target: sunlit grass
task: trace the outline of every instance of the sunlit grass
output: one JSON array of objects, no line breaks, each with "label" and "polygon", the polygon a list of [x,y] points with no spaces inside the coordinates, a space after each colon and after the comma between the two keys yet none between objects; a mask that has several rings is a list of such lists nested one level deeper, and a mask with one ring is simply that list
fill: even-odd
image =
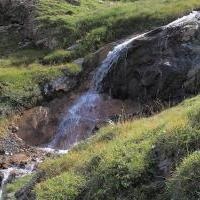
[{"label": "sunlit grass", "polygon": [[[200,134],[199,130],[196,126],[198,123],[200,108],[200,98],[199,96],[186,101],[175,107],[149,118],[143,118],[133,121],[129,121],[110,126],[103,128],[93,137],[77,146],[66,155],[54,160],[49,159],[40,165],[40,169],[44,170],[46,174],[46,180],[39,184],[36,188],[38,199],[44,198],[44,187],[46,192],[49,191],[54,199],[54,194],[50,192],[53,186],[48,186],[53,177],[57,176],[62,177],[62,173],[66,173],[70,174],[72,172],[76,174],[83,175],[87,181],[81,186],[85,189],[84,198],[89,199],[97,198],[102,200],[105,196],[109,196],[115,198],[123,194],[127,199],[127,195],[139,199],[139,194],[142,194],[144,199],[155,199],[156,195],[155,190],[152,197],[148,197],[148,192],[157,188],[151,186],[154,177],[158,176],[158,171],[157,166],[162,160],[171,159],[171,173],[183,158],[199,148]],[[81,192],[77,195],[84,195]],[[144,189],[149,186],[149,189]]]},{"label": "sunlit grass", "polygon": [[115,40],[136,32],[141,32],[145,30],[165,24],[193,10],[200,8],[200,2],[197,0],[151,0],[127,1],[112,1],[104,0],[106,1],[90,0],[82,0],[80,6],[74,6],[68,3],[64,0],[40,0],[38,4],[38,19],[40,27],[43,31],[52,29],[52,32],[56,37],[59,42],[59,47],[65,47],[76,42],[77,40],[81,40],[79,53],[83,55],[98,48],[107,42]]},{"label": "sunlit grass", "polygon": [[[43,99],[43,93],[42,95],[43,86],[50,81],[62,76],[66,76],[66,71],[69,75],[78,74],[81,70],[80,66],[72,63],[68,63],[64,62],[65,60],[55,64],[50,62],[48,65],[43,65],[43,60],[45,56],[51,54],[48,50],[29,49],[26,50],[18,50],[17,52],[5,55],[0,57],[0,86],[1,90],[0,103],[0,107],[1,115],[5,115],[14,113],[18,110],[24,108],[30,108],[35,105]],[[63,49],[62,52],[66,53]]]}]

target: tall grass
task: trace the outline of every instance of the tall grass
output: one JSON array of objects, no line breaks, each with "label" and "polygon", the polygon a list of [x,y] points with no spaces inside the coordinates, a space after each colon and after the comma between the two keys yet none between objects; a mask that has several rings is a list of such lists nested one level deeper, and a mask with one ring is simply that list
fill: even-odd
[{"label": "tall grass", "polygon": [[[81,40],[80,54],[85,54],[98,48],[107,42],[115,40],[136,32],[141,32],[145,30],[165,24],[193,10],[200,8],[200,2],[197,0],[151,0],[127,1],[112,1],[104,0],[106,1],[90,0],[82,0],[80,6],[74,6],[68,3],[64,0],[40,0],[38,4],[38,20],[41,30],[45,31],[52,32],[53,36],[57,38],[59,42],[58,47],[65,47],[76,42]],[[51,33],[48,37],[52,37]]]},{"label": "tall grass", "polygon": [[[133,121],[129,121],[110,126],[103,128],[92,138],[80,144],[66,155],[54,160],[50,159],[41,164],[40,169],[44,170],[46,174],[46,180],[38,184],[36,188],[37,199],[59,199],[55,196],[56,191],[51,189],[57,186],[52,183],[54,177],[64,181],[62,174],[69,174],[74,173],[85,179],[84,184],[78,186],[79,194],[76,194],[76,198],[81,197],[81,199],[114,199],[118,198],[125,199],[154,199],[159,198],[164,199],[171,192],[165,193],[168,189],[164,186],[168,179],[176,168],[181,162],[183,158],[189,155],[200,148],[200,134],[199,130],[196,126],[196,113],[200,113],[200,96],[185,101],[180,105],[162,112],[162,113],[149,118],[143,118]],[[69,196],[65,193],[60,199],[64,199]],[[162,163],[168,163],[162,170]],[[187,193],[184,198],[188,198]]]}]

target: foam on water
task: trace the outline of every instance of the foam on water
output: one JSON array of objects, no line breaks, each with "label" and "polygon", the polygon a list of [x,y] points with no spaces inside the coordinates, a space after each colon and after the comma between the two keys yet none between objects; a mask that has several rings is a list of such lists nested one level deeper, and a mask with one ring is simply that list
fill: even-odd
[{"label": "foam on water", "polygon": [[191,12],[189,15],[184,16],[180,18],[179,18],[171,23],[170,23],[165,27],[173,27],[182,25],[187,22],[187,23],[191,21],[192,22],[194,22],[195,17],[197,19],[199,19],[200,17],[200,12],[196,11]]},{"label": "foam on water", "polygon": [[123,53],[126,53],[128,46],[131,43],[135,40],[144,36],[146,34],[143,34],[139,35],[127,40],[124,42],[116,46],[113,50],[109,52],[106,58],[102,63],[96,72],[93,79],[93,84],[92,84],[95,90],[97,91],[101,90],[101,84],[104,78],[109,71],[112,66],[116,64],[117,64],[118,60]]}]

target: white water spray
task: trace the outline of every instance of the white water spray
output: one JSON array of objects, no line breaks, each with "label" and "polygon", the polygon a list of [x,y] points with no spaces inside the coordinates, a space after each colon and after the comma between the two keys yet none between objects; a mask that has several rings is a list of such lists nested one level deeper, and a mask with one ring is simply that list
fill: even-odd
[{"label": "white water spray", "polygon": [[[106,58],[99,67],[94,75],[92,82],[91,87],[88,92],[87,92],[77,99],[70,109],[69,109],[64,117],[61,121],[54,139],[48,146],[50,148],[58,148],[67,149],[72,146],[80,140],[84,138],[84,136],[89,136],[94,128],[96,123],[101,120],[107,116],[101,114],[102,110],[103,110],[102,105],[102,100],[103,102],[102,96],[97,92],[101,91],[102,83],[104,79],[109,72],[112,67],[117,64],[119,60],[122,56],[126,56],[129,45],[133,43],[135,39],[136,40],[141,39],[146,36],[149,32],[142,34],[127,40],[124,42],[116,46],[113,50],[109,52]],[[192,12],[191,14],[183,17],[163,27],[164,28],[172,27],[182,25],[182,23],[190,21],[193,22],[200,16],[199,12]]]},{"label": "white water spray", "polygon": [[55,148],[60,148],[64,149],[69,148],[80,140],[90,135],[96,124],[102,120],[105,120],[105,116],[102,112],[102,104],[103,100],[101,95],[97,93],[101,86],[101,84],[104,78],[109,71],[110,68],[115,64],[117,64],[118,60],[122,53],[127,51],[129,45],[132,41],[144,36],[144,34],[141,35],[137,36],[125,41],[121,44],[117,45],[113,50],[108,53],[107,58],[103,61],[101,65],[94,75],[92,82],[91,87],[88,92],[79,97],[68,111],[60,123],[55,137],[52,142],[48,145],[48,149]]}]

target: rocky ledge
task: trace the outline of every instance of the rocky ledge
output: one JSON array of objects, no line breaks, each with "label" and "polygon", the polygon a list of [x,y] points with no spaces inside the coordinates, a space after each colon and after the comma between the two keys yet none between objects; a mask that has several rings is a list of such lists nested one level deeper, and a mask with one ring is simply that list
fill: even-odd
[{"label": "rocky ledge", "polygon": [[100,88],[101,92],[106,92],[110,94],[114,97],[124,99],[128,98],[133,99],[138,99],[146,102],[152,99],[158,99],[170,101],[183,99],[183,98],[199,92],[200,88],[200,39],[200,12],[194,12],[189,15],[179,19],[169,25],[161,27],[157,29],[133,38],[128,41],[126,46],[121,52],[117,62],[114,62],[107,73],[102,80],[102,87]]}]

